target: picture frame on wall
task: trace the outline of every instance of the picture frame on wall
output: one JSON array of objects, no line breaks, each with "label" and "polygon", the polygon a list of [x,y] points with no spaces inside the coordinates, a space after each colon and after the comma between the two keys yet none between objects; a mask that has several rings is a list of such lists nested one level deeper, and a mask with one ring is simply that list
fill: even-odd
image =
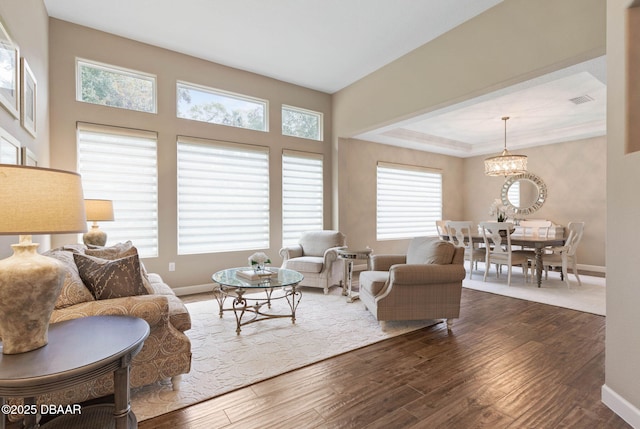
[{"label": "picture frame on wall", "polygon": [[0,20],[0,104],[3,107],[16,118],[20,119],[20,85],[19,48],[11,39],[1,19]]},{"label": "picture frame on wall", "polygon": [[21,165],[21,146],[19,141],[4,129],[0,128],[0,164]]},{"label": "picture frame on wall", "polygon": [[23,146],[21,149],[21,164],[25,166],[31,166],[36,167],[38,166],[37,159],[34,153],[27,147]]},{"label": "picture frame on wall", "polygon": [[21,122],[22,126],[34,137],[36,137],[36,124],[37,90],[37,83],[34,75],[27,61],[24,57],[21,60],[21,110],[20,108]]}]

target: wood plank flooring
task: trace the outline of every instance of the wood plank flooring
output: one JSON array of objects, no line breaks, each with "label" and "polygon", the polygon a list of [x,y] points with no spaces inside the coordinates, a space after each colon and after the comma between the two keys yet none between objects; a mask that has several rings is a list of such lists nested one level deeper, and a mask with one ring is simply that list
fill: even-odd
[{"label": "wood plank flooring", "polygon": [[467,289],[463,289],[461,317],[449,333],[443,323],[353,351],[183,409],[140,422],[139,429],[200,428],[206,429],[289,428],[493,428],[631,428],[600,401],[600,388],[604,384],[605,324],[604,317]]}]

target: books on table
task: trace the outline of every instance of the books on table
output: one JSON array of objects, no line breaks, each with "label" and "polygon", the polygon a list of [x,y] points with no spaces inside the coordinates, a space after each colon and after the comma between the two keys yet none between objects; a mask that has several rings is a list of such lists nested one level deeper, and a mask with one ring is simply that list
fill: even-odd
[{"label": "books on table", "polygon": [[258,271],[251,269],[244,270],[240,270],[236,271],[236,275],[242,278],[249,280],[260,280],[270,278],[274,278],[278,276],[278,272],[273,272],[269,270],[262,270]]}]

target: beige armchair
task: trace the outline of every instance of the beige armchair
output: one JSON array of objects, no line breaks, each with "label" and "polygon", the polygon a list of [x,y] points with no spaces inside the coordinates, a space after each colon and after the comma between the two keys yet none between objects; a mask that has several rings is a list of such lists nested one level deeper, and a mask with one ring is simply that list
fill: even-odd
[{"label": "beige armchair", "polygon": [[437,237],[418,237],[411,241],[406,255],[373,255],[371,260],[372,270],[360,272],[360,299],[379,321],[408,320],[447,319],[448,329],[452,326],[453,319],[459,317],[462,283],[466,273],[464,267],[464,248],[442,240]]},{"label": "beige armchair", "polygon": [[346,236],[338,231],[324,230],[304,233],[300,239],[298,245],[281,248],[280,253],[283,259],[282,268],[288,268],[302,273],[304,278],[298,285],[323,288],[326,295],[330,287],[337,284],[341,284],[344,274],[344,261],[338,258],[337,250],[346,248]]}]

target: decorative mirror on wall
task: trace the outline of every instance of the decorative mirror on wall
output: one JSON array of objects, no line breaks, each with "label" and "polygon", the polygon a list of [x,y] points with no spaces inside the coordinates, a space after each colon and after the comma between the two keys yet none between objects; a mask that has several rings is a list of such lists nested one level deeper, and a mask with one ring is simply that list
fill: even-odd
[{"label": "decorative mirror on wall", "polygon": [[540,177],[532,173],[528,172],[522,174],[511,176],[507,179],[503,185],[501,193],[501,198],[503,205],[511,208],[516,215],[526,216],[531,214],[538,210],[544,203],[547,197],[547,189],[545,184]]}]

